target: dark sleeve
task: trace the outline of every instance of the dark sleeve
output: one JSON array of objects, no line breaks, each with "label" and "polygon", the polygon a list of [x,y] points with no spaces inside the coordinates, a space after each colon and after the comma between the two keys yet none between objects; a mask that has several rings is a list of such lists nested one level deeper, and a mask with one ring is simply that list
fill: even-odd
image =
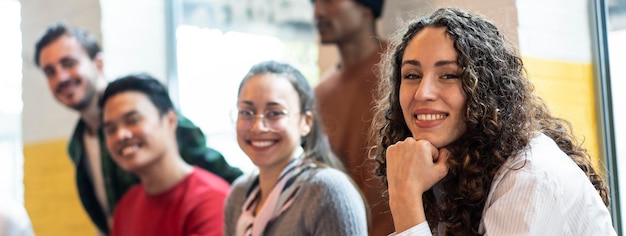
[{"label": "dark sleeve", "polygon": [[97,200],[95,194],[93,190],[93,185],[90,178],[88,177],[86,173],[81,167],[85,165],[80,165],[76,172],[76,180],[77,188],[79,195],[80,199],[84,209],[92,221],[99,230],[106,235],[110,234],[106,216]]},{"label": "dark sleeve", "polygon": [[93,184],[91,178],[87,172],[88,167],[86,161],[84,146],[82,139],[82,135],[84,131],[85,124],[81,121],[79,121],[76,126],[74,131],[69,141],[67,149],[70,158],[75,166],[75,177],[78,194],[83,207],[93,223],[101,232],[107,235],[109,234],[109,230],[106,216],[95,196]]},{"label": "dark sleeve", "polygon": [[189,120],[179,113],[178,116],[177,139],[180,153],[183,159],[188,163],[197,166],[221,177],[229,183],[231,183],[242,174],[241,170],[235,167],[230,166],[219,152],[206,146],[206,138],[200,128],[196,126]]}]

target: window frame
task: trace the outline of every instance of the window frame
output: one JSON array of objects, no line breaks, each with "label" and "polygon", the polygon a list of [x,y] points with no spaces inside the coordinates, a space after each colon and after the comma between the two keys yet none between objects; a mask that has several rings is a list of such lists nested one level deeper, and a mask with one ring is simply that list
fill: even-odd
[{"label": "window frame", "polygon": [[597,97],[600,111],[598,116],[600,137],[602,141],[600,151],[603,155],[606,166],[606,179],[610,190],[609,194],[611,201],[609,208],[612,215],[613,225],[618,235],[622,235],[623,229],[622,223],[619,181],[619,176],[617,162],[615,134],[614,116],[611,85],[608,37],[608,26],[607,22],[608,16],[608,9],[604,0],[594,0],[590,5],[592,25],[592,30],[593,56],[594,61],[593,65],[596,82]]}]

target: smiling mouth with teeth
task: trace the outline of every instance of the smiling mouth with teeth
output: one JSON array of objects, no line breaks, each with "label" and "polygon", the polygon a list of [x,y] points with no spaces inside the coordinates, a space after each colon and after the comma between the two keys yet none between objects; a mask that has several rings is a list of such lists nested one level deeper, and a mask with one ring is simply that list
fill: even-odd
[{"label": "smiling mouth with teeth", "polygon": [[124,156],[131,154],[135,152],[139,149],[139,145],[128,145],[130,146],[125,146],[121,151],[121,155]]},{"label": "smiling mouth with teeth", "polygon": [[66,92],[67,91],[71,89],[79,86],[80,82],[81,81],[75,80],[72,80],[64,82],[63,83],[57,86],[56,90],[55,90],[57,94]]},{"label": "smiling mouth with teeth", "polygon": [[266,147],[271,145],[275,143],[274,141],[250,141],[250,143],[252,146],[259,147]]},{"label": "smiling mouth with teeth", "polygon": [[424,121],[440,120],[445,118],[449,115],[448,114],[444,114],[438,113],[440,114],[418,114],[415,116],[417,120]]}]

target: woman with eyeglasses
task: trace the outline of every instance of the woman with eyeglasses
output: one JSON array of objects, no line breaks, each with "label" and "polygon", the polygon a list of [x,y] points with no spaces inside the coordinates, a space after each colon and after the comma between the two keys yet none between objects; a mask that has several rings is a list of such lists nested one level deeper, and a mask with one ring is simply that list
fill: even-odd
[{"label": "woman with eyeglasses", "polygon": [[343,171],[343,166],[332,152],[318,119],[312,90],[305,78],[298,70],[289,65],[272,61],[266,61],[253,66],[241,82],[238,93],[236,129],[238,144],[258,168],[254,173],[240,177],[233,183],[225,208],[225,218],[224,235],[246,236],[252,235],[367,235],[367,211],[361,195],[351,180]]}]

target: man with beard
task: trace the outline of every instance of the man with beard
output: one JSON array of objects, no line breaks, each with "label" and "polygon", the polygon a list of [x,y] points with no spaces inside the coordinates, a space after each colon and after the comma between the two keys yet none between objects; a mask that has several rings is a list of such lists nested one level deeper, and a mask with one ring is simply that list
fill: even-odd
[{"label": "man with beard", "polygon": [[[103,74],[103,67],[104,63],[101,53],[100,47],[95,39],[84,30],[77,28],[69,28],[62,24],[54,24],[49,26],[37,42],[35,49],[35,63],[44,72],[51,92],[58,101],[67,107],[79,112],[80,118],[71,137],[68,148],[69,154],[76,168],[76,178],[79,195],[84,208],[94,223],[102,233],[108,234],[110,229],[110,219],[116,204],[129,187],[138,182],[137,177],[123,170],[111,160],[110,155],[105,147],[104,136],[101,125],[101,110],[98,106],[98,100],[108,83]],[[221,154],[214,150],[206,147],[206,139],[201,130],[179,113],[176,134],[179,152],[185,161],[218,175],[229,183],[242,174],[239,169],[229,166]]]},{"label": "man with beard", "polygon": [[380,56],[387,44],[376,34],[376,19],[381,15],[383,0],[313,0],[315,20],[320,39],[322,44],[336,44],[340,56],[339,63],[333,68],[325,72],[315,90],[315,95],[318,102],[318,110],[333,150],[343,162],[349,173],[366,197],[371,211],[372,224],[369,231],[369,235],[387,235],[393,231],[393,223],[387,201],[382,195],[384,188],[382,182],[374,177],[375,163],[368,158],[368,134],[372,117],[373,95],[378,80],[375,71],[375,66],[380,60]]}]

